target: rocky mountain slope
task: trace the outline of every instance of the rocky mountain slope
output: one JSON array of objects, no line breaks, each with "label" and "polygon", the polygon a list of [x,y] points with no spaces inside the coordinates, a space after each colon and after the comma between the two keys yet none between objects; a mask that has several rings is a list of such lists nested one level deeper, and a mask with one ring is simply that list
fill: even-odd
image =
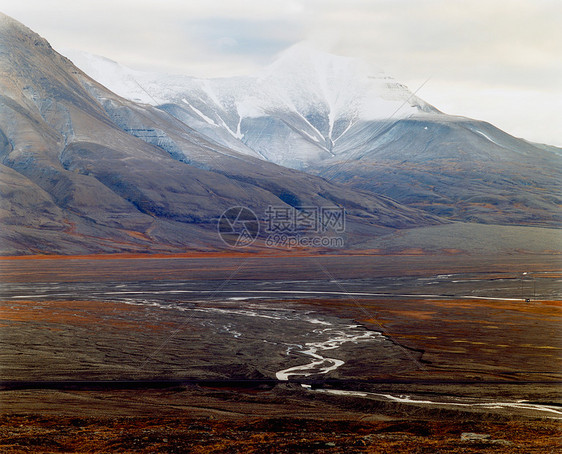
[{"label": "rocky mountain slope", "polygon": [[0,16],[0,182],[2,232],[1,247],[3,253],[72,253],[130,251],[175,251],[224,247],[216,233],[217,219],[231,206],[247,206],[260,216],[268,207],[333,206],[346,208],[348,235],[367,238],[390,229],[442,223],[440,219],[368,192],[359,191],[260,159],[255,152],[232,148],[191,128],[164,109],[124,100],[87,76],[64,57],[54,51],[44,39],[8,16]]},{"label": "rocky mountain slope", "polygon": [[372,73],[356,60],[315,51],[300,44],[284,52],[277,60],[257,74],[243,77],[208,79],[145,73],[131,70],[107,59],[79,53],[70,53],[71,58],[85,71],[126,98],[156,106],[216,142],[246,154],[343,183],[351,188],[389,196],[405,204],[456,220],[493,224],[559,226],[561,221],[559,176],[562,170],[562,152],[559,148],[535,144],[511,136],[485,122],[445,114],[416,96],[403,85],[381,72]]}]

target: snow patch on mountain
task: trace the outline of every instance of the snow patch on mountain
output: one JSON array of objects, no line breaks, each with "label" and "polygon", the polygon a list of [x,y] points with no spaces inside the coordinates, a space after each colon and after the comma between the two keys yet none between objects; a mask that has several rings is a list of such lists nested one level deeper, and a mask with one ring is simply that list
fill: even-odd
[{"label": "snow patch on mountain", "polygon": [[314,50],[301,43],[286,50],[273,63],[256,74],[243,77],[200,79],[187,76],[150,73],[133,70],[106,58],[82,52],[68,50],[64,53],[81,69],[96,80],[119,95],[128,99],[154,105],[177,101],[179,95],[185,94],[191,105],[194,97],[202,101],[208,101],[224,113],[235,113],[241,118],[256,117],[279,110],[297,111],[306,117],[311,111],[319,109],[326,114],[331,132],[336,120],[343,117],[365,120],[382,119],[392,116],[406,117],[427,108],[427,104],[411,93],[408,89],[380,71],[376,74],[370,74],[365,64],[353,58],[338,56]]},{"label": "snow patch on mountain", "polygon": [[148,73],[133,70],[105,58],[70,51],[66,54],[79,68],[119,95],[128,99],[161,107],[174,105],[178,108],[167,110],[189,126],[205,134],[211,139],[223,145],[244,152],[248,147],[267,159],[280,164],[301,168],[311,161],[335,155],[335,146],[355,125],[368,121],[392,119],[396,120],[438,111],[410,92],[407,88],[379,70],[374,75],[361,61],[314,50],[302,43],[283,51],[274,62],[253,75],[225,78],[203,79],[186,76]]}]

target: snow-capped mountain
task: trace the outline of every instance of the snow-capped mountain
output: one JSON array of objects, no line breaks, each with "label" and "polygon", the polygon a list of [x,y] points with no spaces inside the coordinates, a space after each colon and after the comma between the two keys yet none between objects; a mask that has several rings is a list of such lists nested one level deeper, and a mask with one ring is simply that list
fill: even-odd
[{"label": "snow-capped mountain", "polygon": [[224,145],[249,154],[257,153],[265,159],[283,165],[295,168],[306,168],[310,163],[337,155],[337,144],[355,124],[364,121],[407,118],[413,115],[437,110],[414,95],[405,87],[380,71],[373,76],[360,61],[313,50],[305,45],[296,45],[283,52],[278,59],[257,74],[243,77],[208,79],[146,73],[132,70],[105,58],[77,52],[66,52],[73,62],[92,77],[118,94],[128,99],[157,106],[169,112],[188,125]]},{"label": "snow-capped mountain", "polygon": [[[215,249],[225,247],[217,232],[217,222],[223,212],[234,206],[248,207],[263,221],[267,207],[341,207],[346,209],[346,237],[351,243],[399,228],[444,223],[439,218],[399,204],[387,198],[363,192],[251,156],[220,145],[161,109],[121,98],[83,73],[66,58],[54,51],[48,42],[18,22],[0,13],[0,254],[114,252],[118,251],[175,252],[191,249]],[[257,238],[256,247],[263,247],[264,238]]]},{"label": "snow-capped mountain", "polygon": [[363,190],[385,195],[438,215],[464,221],[505,224],[560,225],[560,176],[562,169],[561,150],[555,147],[536,145],[509,135],[487,123],[467,118],[447,115],[414,95],[406,87],[380,71],[370,71],[360,61],[316,51],[304,45],[297,45],[285,51],[272,64],[251,76],[211,79],[143,73],[131,70],[107,59],[76,53],[67,54],[79,67],[115,92],[129,99],[157,106],[212,141],[230,149],[288,167],[301,170]]}]

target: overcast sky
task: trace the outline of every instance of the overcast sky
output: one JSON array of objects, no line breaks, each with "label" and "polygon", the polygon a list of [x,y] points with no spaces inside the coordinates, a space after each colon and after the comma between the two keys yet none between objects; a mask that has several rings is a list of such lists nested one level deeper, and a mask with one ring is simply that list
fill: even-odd
[{"label": "overcast sky", "polygon": [[489,121],[513,135],[535,141],[562,146],[562,0],[556,0],[179,0],[147,1],[143,0],[0,0],[0,10],[20,21],[46,38],[58,50],[73,48],[104,56],[136,69],[180,73],[203,77],[212,77],[251,73],[272,60],[276,53],[300,41],[309,41],[320,49],[347,56],[360,57],[374,66],[381,68],[414,91],[430,78],[417,94],[446,113],[462,115]]}]

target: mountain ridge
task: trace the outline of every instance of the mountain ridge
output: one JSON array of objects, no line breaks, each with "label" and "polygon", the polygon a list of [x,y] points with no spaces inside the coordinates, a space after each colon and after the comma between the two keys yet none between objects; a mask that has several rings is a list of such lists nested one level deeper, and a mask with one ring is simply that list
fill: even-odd
[{"label": "mountain ridge", "polygon": [[[354,189],[388,196],[410,206],[458,221],[494,224],[558,227],[562,220],[560,209],[562,188],[558,176],[562,170],[561,149],[546,145],[535,144],[511,136],[488,123],[464,117],[447,115],[414,95],[404,86],[385,75],[372,78],[357,60],[316,52],[302,45],[288,50],[276,61],[253,76],[203,80],[184,76],[149,75],[120,66],[119,84],[125,80],[138,91],[127,93],[127,87],[122,87],[124,95],[134,98],[136,92],[143,94],[150,103],[174,116],[208,138],[245,154],[253,153],[262,159],[345,184]],[[111,68],[119,64],[111,63],[103,69],[108,83],[115,78]],[[96,58],[89,56],[83,69],[95,68]],[[369,115],[363,106],[370,106],[381,115]]]},{"label": "mountain ridge", "polygon": [[[174,105],[173,115],[195,129],[203,131],[210,137],[220,140],[219,131],[225,132],[237,141],[222,142],[226,145],[241,147],[240,151],[248,154],[254,152],[263,158],[282,165],[287,165],[282,156],[269,156],[267,147],[254,143],[248,148],[244,140],[243,123],[269,115],[276,118],[290,129],[298,130],[304,137],[299,141],[300,153],[330,153],[334,143],[355,121],[381,119],[393,116],[405,117],[417,112],[440,112],[414,95],[405,87],[384,74],[371,76],[358,60],[317,52],[303,45],[296,45],[282,53],[278,60],[254,75],[212,79],[200,79],[187,76],[144,73],[132,70],[105,58],[81,53],[70,54],[78,65],[125,98],[168,109]],[[323,112],[317,115],[318,108]]]},{"label": "mountain ridge", "polygon": [[[217,232],[217,220],[229,207],[243,205],[261,214],[268,206],[294,207],[296,203],[304,206],[341,206],[347,209],[348,235],[356,240],[365,235],[370,237],[399,228],[443,223],[441,219],[401,205],[387,198],[353,190],[317,177],[279,166],[229,148],[191,128],[164,110],[122,99],[92,79],[51,48],[48,42],[15,20],[0,16],[0,147],[0,158],[2,237],[0,243],[3,254],[41,253],[180,252],[187,250],[216,250],[225,248]],[[255,246],[263,248],[263,238]]]}]

